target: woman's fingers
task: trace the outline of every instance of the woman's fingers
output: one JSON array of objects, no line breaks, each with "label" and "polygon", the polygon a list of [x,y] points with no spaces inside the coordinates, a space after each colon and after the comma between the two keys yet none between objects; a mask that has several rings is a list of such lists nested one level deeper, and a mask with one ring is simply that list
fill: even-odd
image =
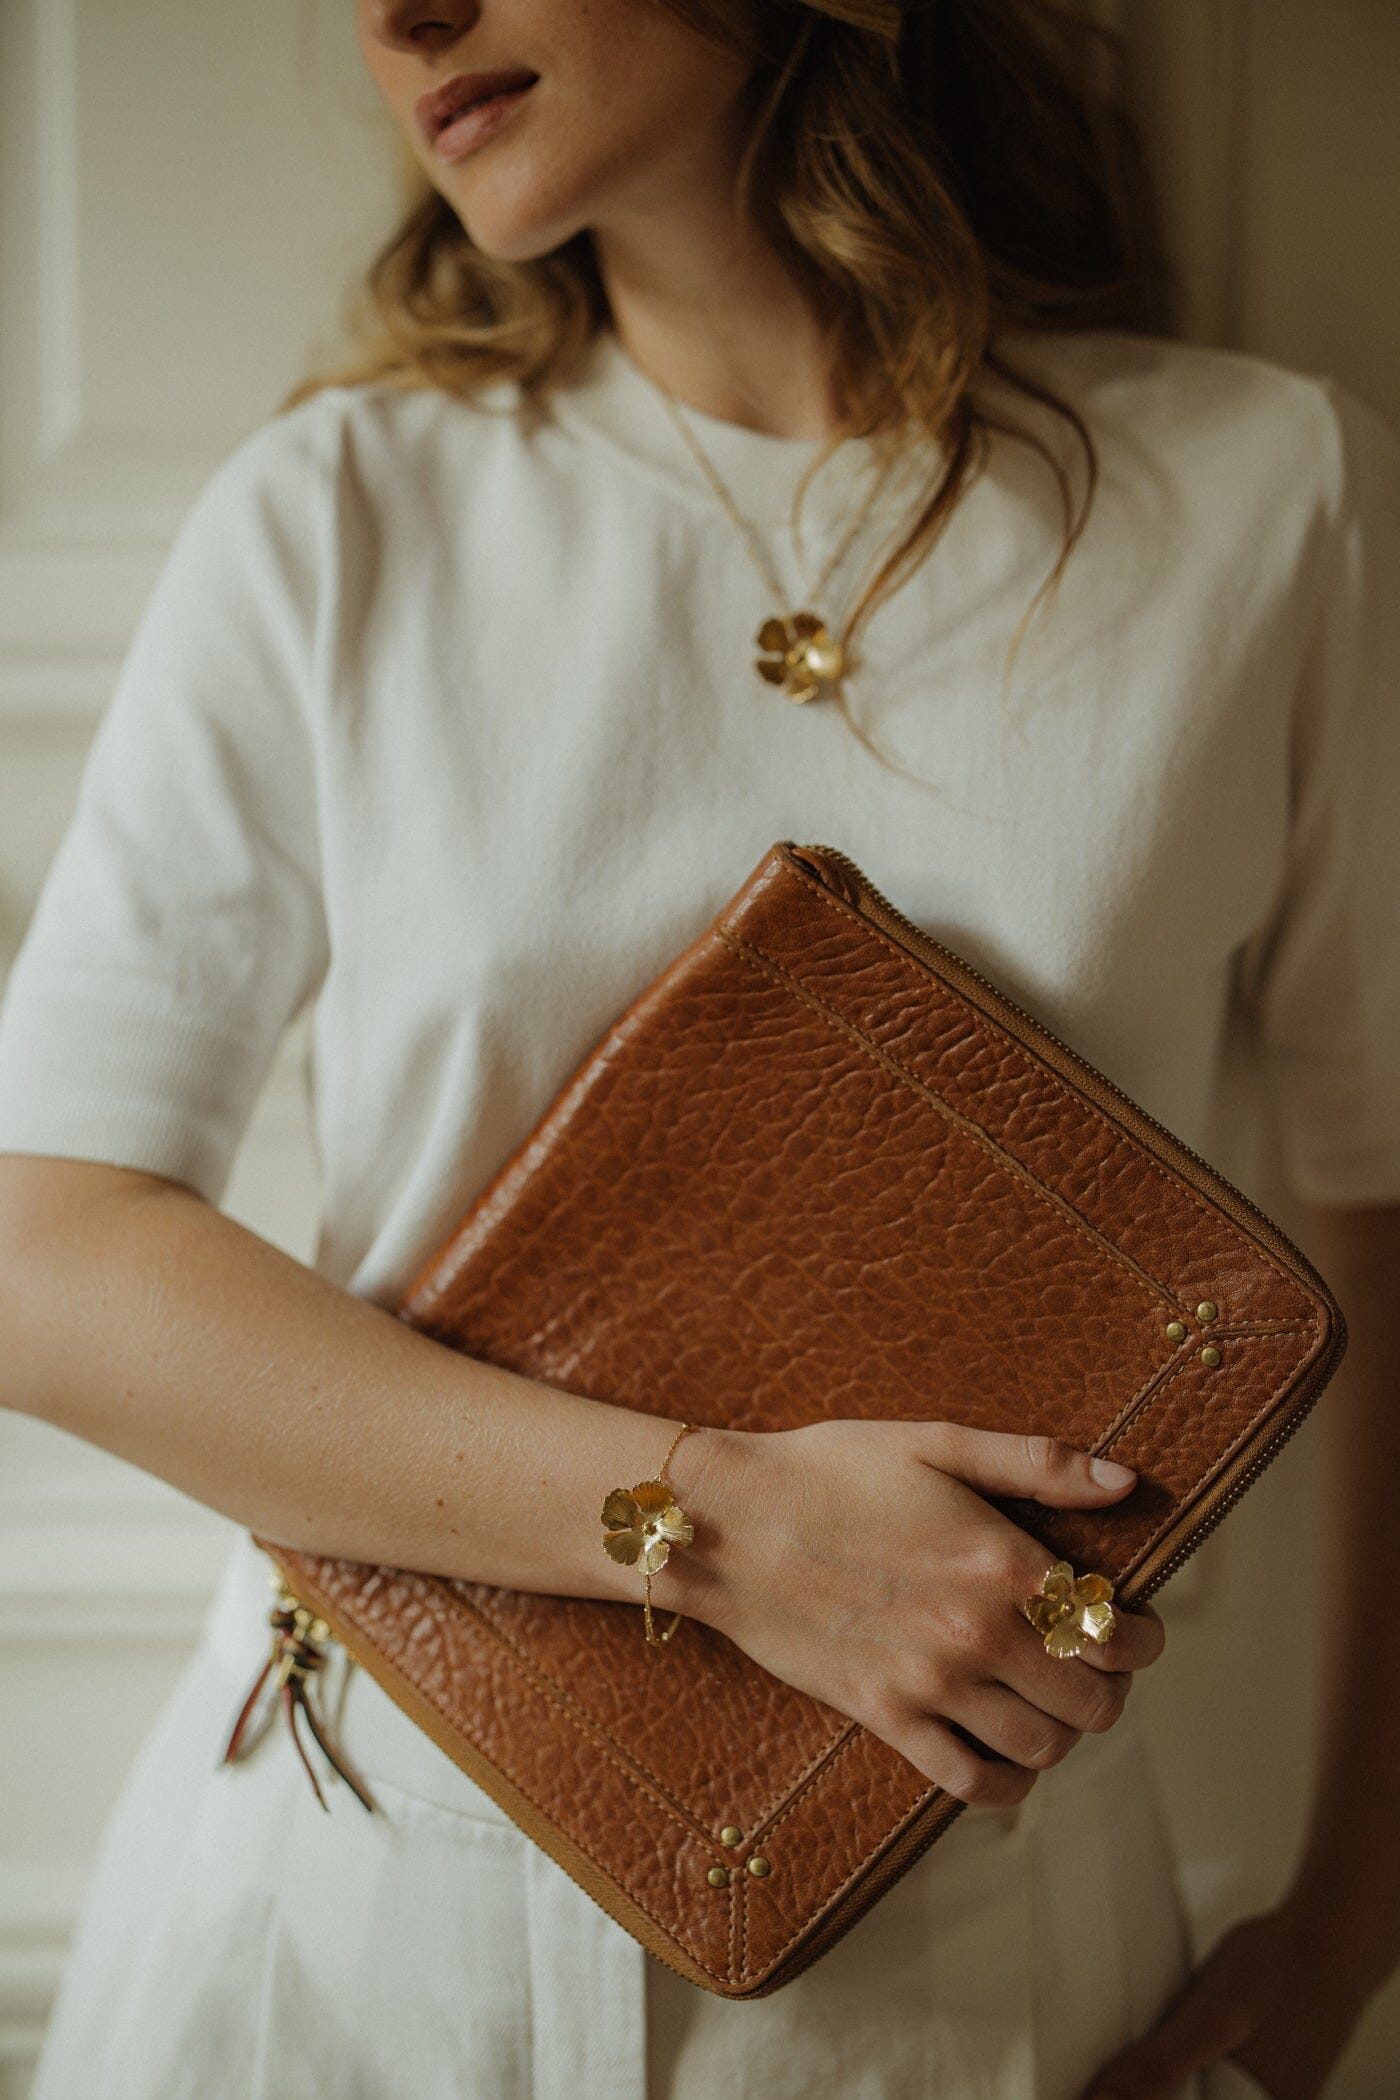
[{"label": "woman's fingers", "polygon": [[964,1801],[990,1807],[1009,1807],[1023,1801],[1036,1780],[1037,1772],[1014,1761],[1000,1762],[980,1755],[946,1720],[936,1714],[905,1710],[863,1722],[936,1784]]},{"label": "woman's fingers", "polygon": [[[1140,1616],[1121,1613],[1110,1640],[1101,1647],[1089,1641],[1079,1657],[1056,1658],[1045,1649],[1043,1639],[1027,1621],[1008,1628],[1001,1675],[965,1684],[942,1718],[959,1723],[990,1750],[1034,1772],[1062,1761],[1085,1733],[1104,1733],[1120,1719],[1133,1683],[1133,1669],[1160,1654],[1165,1635],[1159,1616],[1147,1605]],[[1122,1642],[1116,1663],[1104,1659]]]},{"label": "woman's fingers", "polygon": [[1124,1498],[1137,1482],[1136,1470],[1104,1455],[1096,1457],[1080,1447],[1046,1434],[991,1431],[946,1418],[907,1422],[916,1452],[926,1462],[988,1495],[1020,1495],[1053,1505],[1106,1504]]},{"label": "woman's fingers", "polygon": [[1150,1603],[1121,1608],[1115,1602],[1115,1628],[1109,1640],[1103,1645],[1087,1641],[1080,1658],[1097,1668],[1109,1671],[1134,1670],[1147,1667],[1163,1653],[1166,1635],[1164,1622]]},{"label": "woman's fingers", "polygon": [[[1083,1730],[1033,1705],[1005,1685],[990,1681],[965,1687],[952,1717],[989,1749],[1023,1767],[1036,1771],[1061,1762],[1082,1738]],[[1118,1717],[1127,1694],[1119,1687],[1104,1698],[1104,1680],[1097,1682],[1105,1729]]]}]

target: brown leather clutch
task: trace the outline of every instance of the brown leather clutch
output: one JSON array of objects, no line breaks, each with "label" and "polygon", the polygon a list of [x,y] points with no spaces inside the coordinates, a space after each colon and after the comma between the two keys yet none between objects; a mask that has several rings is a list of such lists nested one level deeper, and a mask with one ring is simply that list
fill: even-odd
[{"label": "brown leather clutch", "polygon": [[[772,1432],[829,1416],[950,1417],[997,1430],[1044,1431],[1137,1468],[1135,1489],[1101,1510],[1051,1508],[1023,1498],[988,1498],[1057,1557],[1107,1574],[1125,1608],[1157,1591],[1265,1468],[1324,1388],[1346,1347],[1343,1314],[1307,1258],[1241,1192],[973,968],[908,921],[840,851],[776,842],[723,909],[616,1020],[407,1289],[396,1316],[453,1348],[589,1397],[690,1421]],[[648,1645],[631,1604],[525,1592],[310,1554],[258,1538],[289,1588],[436,1743],[626,1930],[696,1985],[732,1999],[771,1993],[823,1954],[944,1833],[964,1806],[859,1723],[777,1679],[706,1623],[687,1619],[675,1643]]]}]

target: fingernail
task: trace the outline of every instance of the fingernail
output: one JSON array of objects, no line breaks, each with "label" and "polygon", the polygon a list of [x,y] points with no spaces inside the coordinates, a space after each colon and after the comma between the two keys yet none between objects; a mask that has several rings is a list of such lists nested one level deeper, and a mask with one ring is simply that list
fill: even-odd
[{"label": "fingernail", "polygon": [[[1134,1470],[1110,1459],[1094,1458],[1091,1463],[1091,1469],[1096,1479],[1105,1485],[1120,1486],[1135,1478]],[[1112,2094],[1105,2093],[1093,2095],[1093,2100],[1116,2100]]]}]

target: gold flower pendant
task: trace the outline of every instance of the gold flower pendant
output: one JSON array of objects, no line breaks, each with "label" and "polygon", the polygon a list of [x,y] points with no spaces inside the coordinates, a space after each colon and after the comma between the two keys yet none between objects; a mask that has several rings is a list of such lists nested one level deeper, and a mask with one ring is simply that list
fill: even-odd
[{"label": "gold flower pendant", "polygon": [[755,668],[766,681],[783,688],[786,699],[800,704],[837,684],[845,668],[845,653],[839,640],[831,634],[818,615],[805,611],[789,616],[768,618],[757,633],[757,644],[766,654],[756,659]]},{"label": "gold flower pendant", "polygon": [[1048,1570],[1039,1592],[1024,1602],[1022,1612],[1041,1635],[1049,1653],[1063,1660],[1079,1656],[1089,1639],[1100,1645],[1110,1639],[1117,1622],[1112,1604],[1113,1586],[1101,1574],[1090,1572],[1076,1579],[1071,1563],[1060,1559]]}]

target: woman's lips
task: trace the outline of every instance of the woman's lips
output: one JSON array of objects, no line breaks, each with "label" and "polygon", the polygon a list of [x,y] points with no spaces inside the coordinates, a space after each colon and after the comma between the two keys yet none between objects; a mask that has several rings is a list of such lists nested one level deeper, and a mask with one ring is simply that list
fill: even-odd
[{"label": "woman's lips", "polygon": [[434,142],[434,151],[449,163],[459,160],[492,135],[504,124],[536,83],[532,82],[527,86],[496,95],[476,104],[446,125],[438,134]]}]

